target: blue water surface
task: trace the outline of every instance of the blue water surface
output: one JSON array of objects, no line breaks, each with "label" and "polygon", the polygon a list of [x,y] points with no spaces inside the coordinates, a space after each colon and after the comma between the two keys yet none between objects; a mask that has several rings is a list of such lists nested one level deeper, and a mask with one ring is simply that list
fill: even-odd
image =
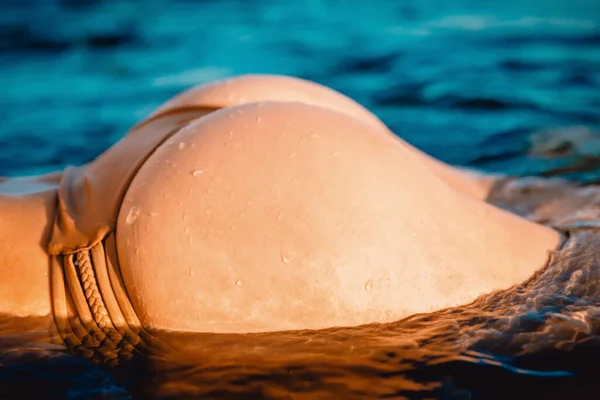
[{"label": "blue water surface", "polygon": [[3,0],[0,26],[0,175],[29,175],[87,162],[124,135],[128,128],[168,98],[193,85],[242,73],[282,73],[310,79],[334,88],[356,99],[382,118],[398,135],[446,162],[489,170],[520,174],[578,173],[570,176],[592,180],[600,176],[596,168],[600,146],[600,0],[497,1],[374,0],[367,2],[347,0],[176,0],[87,1],[67,0]]}]

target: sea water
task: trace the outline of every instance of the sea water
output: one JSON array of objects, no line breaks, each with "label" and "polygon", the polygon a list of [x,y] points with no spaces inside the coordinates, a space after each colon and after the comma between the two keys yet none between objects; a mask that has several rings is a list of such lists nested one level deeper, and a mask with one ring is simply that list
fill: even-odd
[{"label": "sea water", "polygon": [[[441,160],[462,166],[509,174],[559,176],[595,183],[600,177],[600,4],[597,0],[499,1],[286,0],[152,1],[2,0],[0,18],[0,176],[32,175],[88,162],[125,134],[126,130],[174,94],[190,86],[243,73],[283,73],[312,80],[340,90],[373,111],[398,135]],[[587,299],[585,319],[569,311],[582,297],[549,296],[543,307],[501,302],[493,312],[467,308],[416,317],[391,325],[260,335],[174,335],[186,350],[181,358],[156,360],[139,358],[123,370],[107,370],[68,354],[63,346],[49,343],[46,333],[50,320],[0,317],[0,398],[69,398],[73,399],[149,397],[166,398],[457,398],[593,398],[598,386],[600,347],[595,298]],[[595,285],[594,273],[586,281]]]}]

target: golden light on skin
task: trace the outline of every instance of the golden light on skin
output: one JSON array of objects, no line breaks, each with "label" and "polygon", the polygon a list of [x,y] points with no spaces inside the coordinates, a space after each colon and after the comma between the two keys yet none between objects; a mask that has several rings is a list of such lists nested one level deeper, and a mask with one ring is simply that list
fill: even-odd
[{"label": "golden light on skin", "polygon": [[153,117],[175,109],[195,106],[218,109],[245,104],[270,101],[291,102],[299,102],[324,107],[350,115],[379,129],[387,131],[387,127],[374,115],[360,104],[348,97],[325,86],[309,81],[293,77],[278,75],[242,75],[194,87],[179,94],[162,105],[149,116]]},{"label": "golden light on skin", "polygon": [[[118,249],[129,295],[146,327],[209,332],[243,332],[316,328],[392,321],[410,314],[470,302],[479,294],[521,282],[546,262],[547,254],[559,241],[555,231],[529,222],[458,192],[407,143],[365,121],[331,109],[299,103],[263,102],[210,111],[180,131],[177,119],[197,119],[197,112],[176,113],[142,124],[136,134],[149,133],[142,149],[172,132],[177,132],[154,152],[135,177],[120,210],[117,233]],[[55,186],[63,175],[59,173],[20,181],[0,180],[0,311],[20,316],[49,314],[48,255],[45,251],[57,208]],[[126,189],[111,171],[131,167],[130,153],[118,144],[99,157],[112,163],[92,163],[83,167],[102,193]],[[81,218],[107,210],[84,202]],[[145,141],[130,137],[129,145],[140,146]]]},{"label": "golden light on skin", "polygon": [[[376,130],[396,137],[381,120],[360,104],[343,94],[322,85],[298,78],[278,75],[243,75],[194,87],[177,95],[162,105],[148,117],[148,121],[167,119],[160,124],[184,121],[200,117],[218,109],[245,104],[270,101],[282,101],[299,102],[328,108],[349,115],[370,125]],[[486,199],[494,179],[473,172],[454,168],[426,154],[404,142],[408,146],[440,177],[453,188],[478,199]],[[136,133],[138,129],[133,129],[130,134]],[[193,107],[199,108],[194,112]]]},{"label": "golden light on skin", "polygon": [[0,255],[0,313],[8,314],[20,317],[49,315],[51,311],[48,274],[49,260],[45,247],[51,233],[51,222],[54,217],[56,202],[56,189],[47,182],[37,182],[33,179],[21,180],[17,191],[14,187],[10,187],[10,180],[0,185]]},{"label": "golden light on skin", "polygon": [[351,326],[375,322],[390,322],[412,314],[465,303],[486,292],[521,282],[547,261],[547,252],[555,247],[559,238],[554,231],[523,220],[452,190],[403,142],[388,135],[374,134],[372,125],[332,110],[300,103],[267,103],[244,105],[221,110],[190,123],[159,147],[141,168],[129,187],[117,223],[117,247],[123,278],[134,307],[143,325],[149,328],[210,332],[250,332]]}]

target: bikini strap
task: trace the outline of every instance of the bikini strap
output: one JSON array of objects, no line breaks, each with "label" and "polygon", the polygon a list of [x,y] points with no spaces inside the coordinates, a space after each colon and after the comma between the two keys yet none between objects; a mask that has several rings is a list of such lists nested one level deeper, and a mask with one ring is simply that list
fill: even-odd
[{"label": "bikini strap", "polygon": [[[80,250],[74,253],[52,256],[51,263],[52,301],[55,323],[59,334],[72,352],[101,363],[113,366],[132,357],[134,348],[141,343],[140,333],[142,328],[127,295],[119,271],[115,267],[114,236],[112,232],[104,241],[99,242],[89,249]],[[106,253],[105,246],[112,250]]]},{"label": "bikini strap", "polygon": [[116,221],[127,190],[137,172],[155,150],[170,137],[182,128],[181,121],[154,120],[154,122],[140,127],[136,134],[127,136],[92,162],[80,168],[69,168],[62,173],[58,191],[58,206],[47,251],[51,259],[51,291],[53,312],[58,333],[71,350],[99,362],[115,365],[121,360],[130,358],[134,348],[150,351],[154,348],[165,348],[143,329],[129,300],[129,296],[121,276],[115,237]]}]

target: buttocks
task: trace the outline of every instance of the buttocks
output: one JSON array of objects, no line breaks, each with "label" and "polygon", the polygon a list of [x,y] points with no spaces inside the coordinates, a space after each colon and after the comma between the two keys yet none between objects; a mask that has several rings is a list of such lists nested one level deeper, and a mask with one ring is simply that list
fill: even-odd
[{"label": "buttocks", "polygon": [[188,125],[161,145],[137,172],[125,196],[117,222],[117,246],[122,275],[134,308],[145,326],[167,329],[215,332],[248,332],[327,327],[396,320],[410,312],[429,310],[432,295],[419,280],[427,278],[416,268],[408,268],[407,238],[413,238],[423,224],[434,223],[435,214],[407,218],[406,210],[419,206],[435,209],[440,199],[429,192],[445,187],[402,143],[387,135],[374,134],[370,125],[335,111],[297,103],[260,103],[219,110]]}]

